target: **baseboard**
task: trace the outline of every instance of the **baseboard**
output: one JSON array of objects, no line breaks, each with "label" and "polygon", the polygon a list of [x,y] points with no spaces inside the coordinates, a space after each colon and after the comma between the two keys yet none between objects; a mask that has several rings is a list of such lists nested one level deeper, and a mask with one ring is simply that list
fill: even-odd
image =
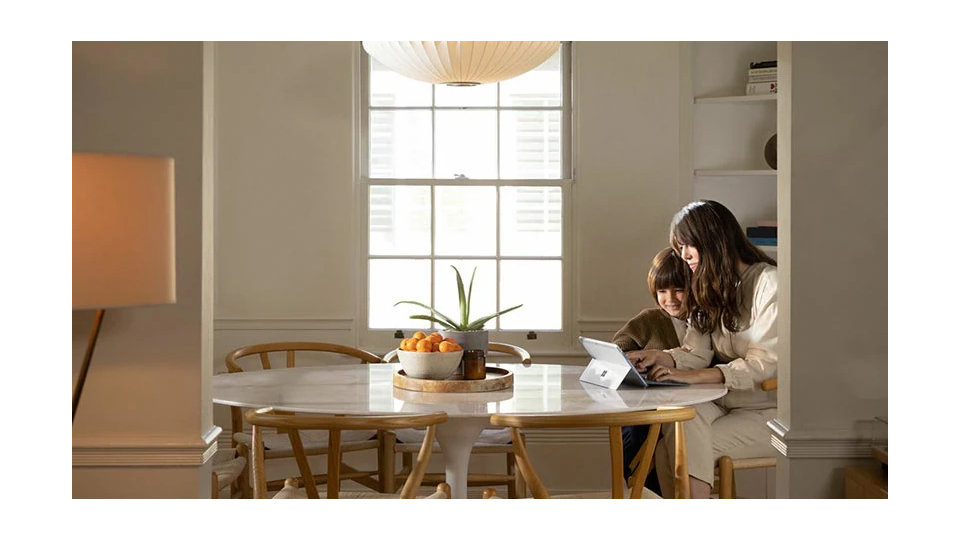
[{"label": "baseboard", "polygon": [[188,441],[172,437],[120,437],[113,435],[106,437],[87,437],[74,439],[72,451],[72,466],[77,467],[201,466],[211,459],[218,451],[218,442],[222,429],[218,426],[213,426],[199,441]]},{"label": "baseboard", "polygon": [[771,445],[786,457],[796,459],[859,459],[871,457],[871,448],[877,444],[874,440],[866,427],[846,429],[813,430],[809,429],[803,430],[791,429],[776,419],[767,422],[767,426],[772,430]]}]

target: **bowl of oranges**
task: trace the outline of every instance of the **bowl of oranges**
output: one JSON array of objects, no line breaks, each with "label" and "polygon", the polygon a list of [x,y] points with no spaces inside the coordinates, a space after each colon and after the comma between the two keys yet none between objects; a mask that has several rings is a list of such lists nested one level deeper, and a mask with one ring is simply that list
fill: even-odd
[{"label": "bowl of oranges", "polygon": [[453,338],[443,338],[437,331],[428,336],[424,332],[418,331],[410,338],[404,339],[398,349],[398,358],[404,372],[408,377],[423,379],[441,380],[449,377],[455,373],[462,357],[463,349]]}]

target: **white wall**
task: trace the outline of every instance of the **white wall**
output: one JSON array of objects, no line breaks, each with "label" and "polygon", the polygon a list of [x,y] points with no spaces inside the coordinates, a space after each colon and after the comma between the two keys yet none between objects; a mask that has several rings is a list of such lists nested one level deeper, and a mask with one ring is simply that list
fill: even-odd
[{"label": "white wall", "polygon": [[779,407],[781,433],[777,436],[788,457],[778,465],[778,498],[836,497],[842,495],[842,467],[868,455],[874,416],[887,416],[887,106],[887,43],[781,43],[779,53],[780,88],[786,91],[778,103],[780,157],[779,199],[781,236],[779,333],[781,340]]},{"label": "white wall", "polygon": [[[203,129],[209,118],[204,109],[204,46],[200,43],[73,43],[73,150],[83,152],[129,153],[171,156],[175,158],[176,252],[177,303],[172,305],[107,310],[73,426],[73,497],[195,497],[209,494],[209,466],[203,463],[216,436],[208,392],[212,368],[212,292],[210,194],[212,178],[204,173]],[[92,311],[73,312],[73,372],[76,379],[92,320]]]}]

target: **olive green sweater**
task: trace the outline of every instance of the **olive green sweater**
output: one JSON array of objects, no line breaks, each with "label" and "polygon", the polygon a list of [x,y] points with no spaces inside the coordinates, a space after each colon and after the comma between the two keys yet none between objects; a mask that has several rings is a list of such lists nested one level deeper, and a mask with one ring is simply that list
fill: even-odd
[{"label": "olive green sweater", "polygon": [[613,341],[624,351],[647,349],[665,350],[680,347],[680,343],[671,317],[660,308],[648,308],[639,313],[615,334]]}]

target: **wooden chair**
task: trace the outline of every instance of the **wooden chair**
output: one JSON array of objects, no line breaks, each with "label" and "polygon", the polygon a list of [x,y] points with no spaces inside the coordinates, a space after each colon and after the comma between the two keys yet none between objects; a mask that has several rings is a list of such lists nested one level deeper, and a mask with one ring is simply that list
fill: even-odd
[{"label": "wooden chair", "polygon": [[[261,369],[275,369],[270,359],[270,353],[284,353],[284,368],[296,367],[296,353],[302,352],[333,353],[358,359],[363,363],[380,363],[380,357],[367,351],[337,344],[318,342],[276,342],[245,346],[232,351],[226,355],[225,363],[230,373],[244,372],[238,360],[257,355]],[[380,472],[383,461],[384,435],[380,430],[352,431],[340,444],[340,453],[376,449],[378,453],[378,469],[371,471],[359,471],[345,464],[341,465],[341,478],[352,480],[370,488],[383,491],[385,478]],[[250,460],[249,451],[252,444],[252,436],[244,431],[242,411],[240,407],[231,407],[231,419],[234,446],[240,456]],[[277,459],[294,457],[294,453],[287,437],[282,433],[264,434],[265,459]],[[327,434],[323,432],[303,433],[304,448],[307,455],[320,455],[328,453]],[[247,474],[243,473],[239,479],[243,497],[248,498],[252,495]],[[285,481],[278,479],[267,483],[272,490],[282,488]],[[325,482],[324,475],[320,475],[315,481]]]},{"label": "wooden chair", "polygon": [[213,464],[211,471],[211,498],[215,499],[219,498],[220,492],[229,485],[230,487],[230,494],[231,498],[237,493],[242,491],[240,484],[240,479],[246,470],[247,461],[245,457],[237,455],[236,449],[234,447],[234,457],[228,460]]},{"label": "wooden chair", "polygon": [[[526,486],[522,475],[515,468],[515,457],[508,429],[484,429],[472,450],[471,454],[504,454],[506,463],[505,474],[494,474],[468,473],[468,487],[496,486],[501,485],[506,486],[509,498],[523,498],[526,494]],[[401,470],[395,474],[395,482],[401,482],[409,474],[413,461],[413,455],[418,449],[423,433],[413,430],[405,430],[394,434],[392,447],[395,453],[401,453]],[[488,362],[496,362],[499,355],[508,355],[519,360],[525,366],[531,365],[531,355],[521,347],[509,344],[492,342],[488,344]],[[424,479],[424,484],[433,485],[443,481],[445,475],[437,473],[427,473]],[[397,354],[394,349],[383,356],[383,362],[393,362]],[[437,444],[434,449],[435,453],[442,452]],[[397,442],[396,437],[400,438],[404,442]],[[384,453],[389,455],[389,449],[385,449]],[[389,440],[386,446],[392,446]],[[492,352],[497,354],[489,355]]]},{"label": "wooden chair", "polygon": [[[718,463],[715,469],[715,476],[718,480],[716,490],[720,499],[736,499],[735,470],[741,470],[776,467],[776,457],[742,458],[735,459],[725,455],[718,458]],[[777,390],[777,379],[770,379],[761,382],[761,389],[765,391]]]},{"label": "wooden chair", "polygon": [[[272,498],[284,499],[321,498],[333,499],[344,498],[414,498],[420,487],[432,449],[436,425],[447,421],[447,416],[444,412],[419,415],[395,416],[314,416],[281,414],[270,408],[248,410],[245,414],[246,421],[253,426],[252,447],[253,498],[267,498],[268,486],[265,476],[264,428],[272,428],[285,433],[288,438],[300,474],[299,478],[286,478],[283,488]],[[339,456],[344,432],[355,430],[384,430],[402,428],[426,428],[425,437],[415,464],[399,495],[374,492],[344,492],[340,490],[342,465]],[[312,473],[301,435],[303,430],[326,430],[329,435],[329,450],[327,454],[326,490],[322,497],[315,481],[316,476]],[[451,498],[448,484],[441,484],[435,493],[427,498]]]},{"label": "wooden chair", "polygon": [[[674,477],[678,498],[689,498],[689,479],[687,467],[685,437],[682,423],[694,418],[696,413],[692,407],[664,408],[652,411],[637,411],[564,416],[549,415],[493,414],[490,420],[493,425],[510,427],[517,465],[530,488],[534,498],[551,498],[549,492],[537,475],[529,458],[520,429],[547,428],[578,428],[607,427],[609,436],[611,464],[611,491],[566,495],[554,498],[624,498],[623,473],[623,448],[620,427],[627,425],[651,425],[651,434],[655,428],[658,434],[661,423],[675,422],[676,457],[674,468]],[[648,437],[640,451],[641,459],[638,470],[649,471],[653,460],[653,450],[656,444],[656,437]],[[643,487],[643,477],[637,477],[630,490],[629,498],[658,498],[654,493]],[[483,498],[495,498],[494,490],[486,490]]]}]

